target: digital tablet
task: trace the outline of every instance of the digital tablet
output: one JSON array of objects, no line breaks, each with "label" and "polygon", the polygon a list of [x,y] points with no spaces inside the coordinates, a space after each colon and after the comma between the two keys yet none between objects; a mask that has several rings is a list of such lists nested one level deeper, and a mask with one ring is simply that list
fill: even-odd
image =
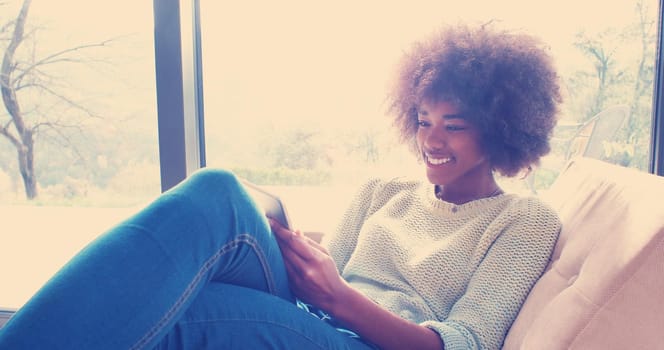
[{"label": "digital tablet", "polygon": [[286,228],[291,229],[291,222],[285,207],[281,199],[276,195],[267,191],[267,190],[245,179],[240,179],[249,195],[253,198],[257,205],[262,208],[267,216],[276,220],[283,226]]}]

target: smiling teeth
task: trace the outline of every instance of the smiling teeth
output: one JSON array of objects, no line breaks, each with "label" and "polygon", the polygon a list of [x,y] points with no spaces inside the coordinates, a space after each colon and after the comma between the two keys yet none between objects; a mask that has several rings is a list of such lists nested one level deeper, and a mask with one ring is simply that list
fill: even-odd
[{"label": "smiling teeth", "polygon": [[435,165],[440,165],[445,164],[451,162],[452,158],[432,158],[428,156],[427,155],[427,159],[430,164]]}]

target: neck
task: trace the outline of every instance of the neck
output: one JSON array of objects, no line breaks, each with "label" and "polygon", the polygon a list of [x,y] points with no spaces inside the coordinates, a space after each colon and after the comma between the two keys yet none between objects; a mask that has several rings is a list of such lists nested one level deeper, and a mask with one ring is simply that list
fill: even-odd
[{"label": "neck", "polygon": [[484,198],[488,198],[497,196],[503,193],[502,189],[494,182],[489,186],[478,187],[478,191],[462,193],[452,191],[443,186],[435,185],[435,194],[438,199],[455,204],[462,204]]}]

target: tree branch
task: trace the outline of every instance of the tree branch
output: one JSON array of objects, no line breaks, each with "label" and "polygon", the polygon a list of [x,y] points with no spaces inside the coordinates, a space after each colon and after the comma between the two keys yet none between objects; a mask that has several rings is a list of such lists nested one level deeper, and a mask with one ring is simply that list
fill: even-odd
[{"label": "tree branch", "polygon": [[16,50],[23,40],[24,28],[31,0],[24,0],[18,17],[15,22],[14,31],[9,44],[5,52],[0,70],[0,88],[5,106],[10,115],[19,134],[22,136],[26,129],[23,118],[20,113],[20,107],[18,103],[16,93],[11,87],[11,75],[15,66],[14,57]]},{"label": "tree branch", "polygon": [[100,115],[97,115],[92,111],[84,106],[57,92],[45,86],[41,85],[40,87],[42,90],[47,92],[53,96],[66,103],[70,106],[83,112],[89,117],[101,119]]},{"label": "tree branch", "polygon": [[22,72],[17,78],[19,80],[26,75],[38,67],[51,64],[65,62],[79,63],[82,61],[67,57],[63,58],[59,57],[67,54],[95,47],[103,47],[116,39],[112,38],[103,41],[99,43],[89,44],[79,46],[59,51],[43,58],[40,60],[35,62],[31,65],[25,68]]},{"label": "tree branch", "polygon": [[0,135],[2,135],[6,137],[17,149],[21,147],[22,147],[22,145],[20,141],[9,132],[8,128],[11,123],[9,123],[0,129]]}]

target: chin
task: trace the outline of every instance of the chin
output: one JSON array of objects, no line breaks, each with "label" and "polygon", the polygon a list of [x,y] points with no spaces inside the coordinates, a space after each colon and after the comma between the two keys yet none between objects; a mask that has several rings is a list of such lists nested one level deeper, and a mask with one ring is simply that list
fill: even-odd
[{"label": "chin", "polygon": [[433,174],[427,173],[427,178],[431,184],[442,186],[443,186],[448,182],[446,181],[440,177]]}]

